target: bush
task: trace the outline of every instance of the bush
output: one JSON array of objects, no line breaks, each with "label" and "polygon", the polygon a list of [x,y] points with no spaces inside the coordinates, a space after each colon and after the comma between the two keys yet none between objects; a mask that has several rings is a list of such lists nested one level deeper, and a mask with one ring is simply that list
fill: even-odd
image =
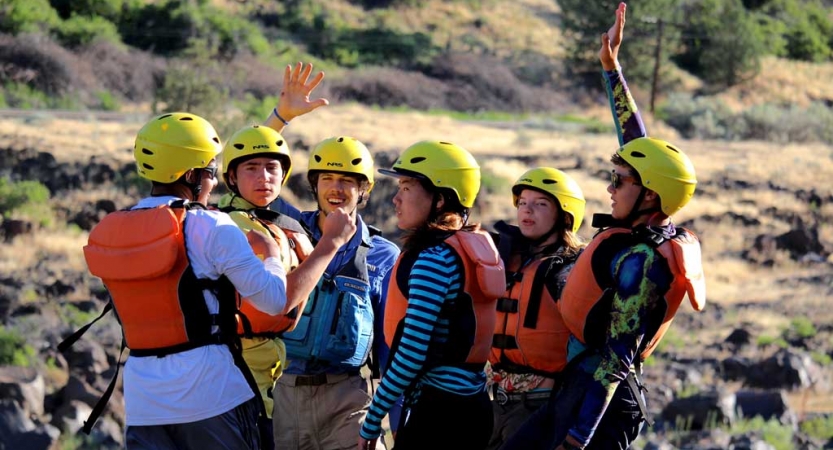
[{"label": "bush", "polygon": [[684,94],[673,94],[658,110],[657,116],[680,132],[686,138],[740,140],[765,140],[784,143],[793,142],[818,142],[833,143],[833,110],[821,103],[816,103],[807,108],[792,106],[786,107],[770,104],[759,105],[735,114],[720,100],[706,97],[691,97]]},{"label": "bush", "polygon": [[160,102],[164,104],[164,109],[170,111],[188,111],[203,117],[214,117],[228,101],[228,90],[222,87],[223,74],[216,59],[216,48],[211,48],[205,40],[193,40],[187,53],[189,57],[170,64],[162,85],[156,92],[153,109],[158,112]]},{"label": "bush", "polygon": [[4,176],[0,181],[0,216],[7,218],[14,217],[20,217],[35,221],[42,226],[49,226],[53,219],[53,213],[49,203],[50,193],[47,187],[36,181],[26,181],[12,182]]},{"label": "bush", "polygon": [[81,46],[88,45],[95,41],[106,41],[119,44],[121,40],[115,24],[101,17],[90,17],[75,15],[65,21],[60,25],[56,29],[57,38],[64,46],[72,48],[77,48]]},{"label": "bush", "polygon": [[206,40],[216,47],[221,56],[232,56],[241,51],[249,51],[258,55],[269,52],[270,45],[256,24],[243,17],[232,16],[214,7],[208,2],[193,2],[174,0],[168,0],[157,3],[145,4],[128,12],[119,23],[119,30],[126,44],[167,56],[178,54],[189,49],[189,40],[196,39]]},{"label": "bush", "polygon": [[120,16],[127,0],[50,0],[51,5],[64,20],[76,15],[91,17],[99,16],[108,20],[113,21],[117,20]]},{"label": "bush", "polygon": [[0,214],[4,217],[9,217],[11,213],[26,207],[28,205],[38,203],[48,203],[50,196],[49,190],[43,185],[36,181],[29,181],[11,182],[6,176],[0,179]]},{"label": "bush", "polygon": [[72,86],[78,82],[78,74],[73,68],[73,55],[43,35],[24,34],[16,37],[0,35],[0,61],[5,62],[0,69],[0,82],[17,82],[26,84],[49,95],[58,96],[68,91]]},{"label": "bush", "polygon": [[60,23],[60,19],[57,13],[51,6],[48,0],[11,0],[3,4],[0,10],[0,32],[15,35],[22,33],[40,33],[45,34]]},{"label": "bush", "polygon": [[828,440],[833,439],[833,415],[826,415],[806,420],[801,423],[799,428],[804,433],[812,437],[823,440]]},{"label": "bush", "polygon": [[28,367],[34,362],[35,352],[34,348],[26,343],[26,339],[12,329],[0,329],[0,366],[7,365]]},{"label": "bush", "polygon": [[156,88],[156,80],[164,79],[164,61],[160,58],[143,51],[125,48],[125,46],[105,41],[98,41],[81,49],[78,56],[84,63],[95,67],[95,74],[100,87],[128,100],[136,102],[145,101],[152,99]]},{"label": "bush", "polygon": [[354,101],[365,104],[385,107],[408,106],[415,109],[425,110],[440,108],[446,108],[446,98],[447,87],[442,83],[417,72],[407,72],[392,68],[371,68],[354,72],[346,78],[331,82],[332,100],[341,101]]}]

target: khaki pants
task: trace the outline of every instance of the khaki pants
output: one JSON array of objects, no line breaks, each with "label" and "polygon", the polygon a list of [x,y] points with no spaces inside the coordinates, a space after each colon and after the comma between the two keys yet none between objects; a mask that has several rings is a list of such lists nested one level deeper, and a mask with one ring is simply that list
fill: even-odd
[{"label": "khaki pants", "polygon": [[[361,426],[372,398],[369,392],[367,380],[358,374],[321,375],[316,377],[298,376],[284,373],[278,380],[273,390],[274,411],[273,418],[275,448],[281,450],[356,450]],[[384,450],[381,438],[377,446],[377,450]]]}]

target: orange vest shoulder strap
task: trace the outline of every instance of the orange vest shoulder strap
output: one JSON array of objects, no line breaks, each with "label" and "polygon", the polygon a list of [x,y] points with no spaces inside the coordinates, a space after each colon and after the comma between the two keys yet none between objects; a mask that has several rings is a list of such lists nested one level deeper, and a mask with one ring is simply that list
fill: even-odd
[{"label": "orange vest shoulder strap", "polygon": [[490,235],[484,231],[479,230],[471,232],[459,231],[455,233],[445,241],[455,249],[466,265],[472,264],[477,281],[477,285],[483,294],[486,300],[495,300],[504,294],[506,287],[506,277],[504,264]]}]

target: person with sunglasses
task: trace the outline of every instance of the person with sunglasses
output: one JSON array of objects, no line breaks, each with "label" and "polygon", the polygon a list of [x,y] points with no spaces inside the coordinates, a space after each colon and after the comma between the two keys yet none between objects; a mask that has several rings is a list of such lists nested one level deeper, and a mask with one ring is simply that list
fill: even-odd
[{"label": "person with sunglasses", "polygon": [[[216,185],[216,159],[223,147],[213,126],[204,119],[191,113],[177,112],[155,116],[138,131],[133,152],[139,177],[152,181],[151,194],[129,209],[108,214],[91,232],[84,253],[90,272],[104,281],[124,332],[124,345],[130,349],[123,375],[126,420],[125,447],[129,449],[219,448],[255,450],[261,448],[256,395],[247,380],[247,372],[235,334],[236,290],[252,308],[266,314],[276,314],[298,305],[287,301],[286,277],[277,242],[258,232],[243,233],[227,214],[206,209],[202,204]],[[91,417],[84,429],[88,432],[96,417]]]},{"label": "person with sunglasses", "polygon": [[683,209],[693,196],[697,182],[693,163],[679,148],[667,142],[646,136],[637,108],[627,89],[617,58],[623,35],[626,5],[619,3],[615,23],[601,38],[600,60],[604,69],[621,146],[612,156],[611,182],[607,189],[611,199],[611,214],[595,214],[592,226],[600,229],[579,257],[565,284],[558,308],[569,332],[566,367],[561,385],[542,408],[538,409],[508,441],[503,449],[626,449],[636,439],[643,425],[649,419],[641,377],[642,364],[663,338],[686,294],[696,312],[705,306],[705,283],[698,240],[695,234],[673,223],[671,216]]}]

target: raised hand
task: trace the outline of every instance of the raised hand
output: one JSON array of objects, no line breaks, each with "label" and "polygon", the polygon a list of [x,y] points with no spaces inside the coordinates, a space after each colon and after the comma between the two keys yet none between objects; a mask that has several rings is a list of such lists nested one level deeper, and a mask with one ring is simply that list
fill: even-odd
[{"label": "raised hand", "polygon": [[287,65],[284,72],[283,85],[278,105],[276,107],[277,111],[284,120],[289,121],[297,117],[312,111],[319,107],[328,105],[329,101],[324,98],[320,98],[310,101],[310,95],[315,88],[320,84],[324,77],[324,72],[318,72],[310,81],[309,77],[313,69],[313,65],[300,62],[293,66]]},{"label": "raised hand", "polygon": [[620,46],[623,38],[623,34],[626,18],[626,4],[622,1],[617,7],[615,22],[608,31],[601,36],[601,47],[599,51],[599,57],[604,70],[615,70],[618,66],[618,55]]}]

